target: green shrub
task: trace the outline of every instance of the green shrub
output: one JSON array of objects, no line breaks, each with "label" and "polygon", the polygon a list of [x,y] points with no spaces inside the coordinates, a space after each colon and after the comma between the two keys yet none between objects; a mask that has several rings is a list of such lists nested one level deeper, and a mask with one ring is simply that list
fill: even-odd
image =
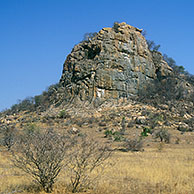
[{"label": "green shrub", "polygon": [[124,138],[121,133],[117,131],[113,132],[112,130],[107,130],[103,133],[105,134],[105,138],[110,138],[114,140],[112,141],[120,141],[124,140]]},{"label": "green shrub", "polygon": [[70,118],[70,115],[65,111],[67,110],[61,110],[58,116],[58,117],[62,119],[69,118]]},{"label": "green shrub", "polygon": [[116,132],[113,133],[113,140],[119,142],[123,140],[124,140],[124,138],[121,133],[116,131]]},{"label": "green shrub", "polygon": [[146,127],[145,126],[142,132],[141,133],[142,138],[143,137],[147,137],[149,132],[150,134],[151,132],[150,128]]},{"label": "green shrub", "polygon": [[105,138],[112,136],[113,134],[112,130],[107,130],[103,133],[105,134]]}]

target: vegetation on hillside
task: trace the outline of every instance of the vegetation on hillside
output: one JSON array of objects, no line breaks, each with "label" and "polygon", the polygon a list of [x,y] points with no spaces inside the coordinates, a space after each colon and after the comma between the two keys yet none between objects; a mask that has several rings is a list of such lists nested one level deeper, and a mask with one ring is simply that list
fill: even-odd
[{"label": "vegetation on hillside", "polygon": [[[145,88],[139,89],[139,100],[149,102],[153,104],[153,99],[159,100],[159,102],[164,103],[168,101],[181,100],[194,101],[194,92],[188,95],[187,90],[185,90],[184,86],[179,86],[179,82],[188,82],[194,89],[194,75],[189,74],[182,65],[177,65],[175,60],[171,56],[170,58],[167,54],[163,54],[163,60],[167,62],[169,66],[173,69],[173,74],[161,79],[156,79]],[[66,102],[71,101],[71,97],[69,95],[67,91],[68,89],[64,87],[59,83],[49,86],[47,90],[43,91],[42,94],[32,97],[28,97],[23,100],[19,100],[17,104],[15,104],[9,109],[5,111],[5,114],[13,114],[22,111],[30,112],[31,111],[38,111],[38,112],[47,110],[51,105],[55,107],[59,106],[61,104]],[[151,53],[157,53],[161,46],[157,44],[152,40],[146,40],[149,49]],[[84,36],[83,41],[87,42],[91,39],[96,36],[96,32],[92,33],[86,33]],[[117,32],[119,26],[118,22],[114,22],[113,29]],[[142,30],[142,35],[146,36],[146,32]]]}]

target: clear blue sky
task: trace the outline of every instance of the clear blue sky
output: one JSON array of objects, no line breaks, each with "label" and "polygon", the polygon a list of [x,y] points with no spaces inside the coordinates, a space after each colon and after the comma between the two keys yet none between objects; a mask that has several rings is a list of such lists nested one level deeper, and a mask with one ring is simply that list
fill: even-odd
[{"label": "clear blue sky", "polygon": [[175,59],[178,65],[183,65],[190,73],[194,74],[194,0],[0,0],[0,110],[8,108],[19,99],[40,94],[46,87],[59,81],[62,71],[62,66],[68,53],[70,53],[73,46],[83,39],[83,35],[87,32],[96,32],[105,27],[111,27],[115,21],[124,21],[129,24],[147,30],[147,39],[150,39],[161,45],[160,51],[167,54]]}]

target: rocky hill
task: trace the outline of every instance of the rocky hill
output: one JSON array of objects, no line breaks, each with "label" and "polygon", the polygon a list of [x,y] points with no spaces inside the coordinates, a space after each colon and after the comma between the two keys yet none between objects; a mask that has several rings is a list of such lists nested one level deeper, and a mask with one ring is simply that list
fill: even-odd
[{"label": "rocky hill", "polygon": [[[121,125],[116,126],[113,121],[120,123],[123,117],[127,118],[131,114],[130,122],[137,124],[136,119],[140,116],[144,117],[142,125],[150,125],[150,116],[156,113],[163,118],[163,126],[168,126],[186,131],[192,131],[194,124],[192,117],[194,116],[193,108],[194,84],[194,78],[182,73],[178,73],[172,68],[168,64],[160,52],[150,49],[148,43],[142,34],[142,30],[124,23],[115,23],[112,28],[104,28],[97,33],[90,34],[86,39],[75,46],[72,51],[67,57],[63,68],[63,72],[59,83],[55,85],[50,86],[48,90],[37,96],[23,100],[20,104],[13,105],[11,109],[1,113],[0,118],[0,126],[8,125],[15,126],[19,128],[27,125],[30,123],[43,123],[50,126],[70,128],[75,125],[81,127],[86,119],[87,126],[91,124],[104,122],[111,127],[117,128]],[[116,116],[111,116],[113,112],[117,112]],[[128,106],[132,110],[126,110]],[[61,118],[64,122],[61,125]],[[150,114],[144,113],[149,111]]]},{"label": "rocky hill", "polygon": [[142,34],[142,30],[129,25],[124,22],[122,23],[115,23],[112,28],[104,28],[93,36],[75,46],[70,54],[68,55],[63,68],[63,73],[60,82],[64,87],[68,88],[68,92],[71,97],[78,96],[83,101],[88,100],[90,101],[96,98],[102,98],[107,99],[112,98],[117,99],[123,97],[129,97],[138,93],[138,91],[151,81],[158,79],[167,77],[172,74],[172,70],[163,59],[162,55],[158,52],[151,52],[148,48],[146,40]]},{"label": "rocky hill", "polygon": [[[76,192],[102,194],[117,193],[149,194],[158,193],[166,194],[183,193],[194,193],[193,180],[194,158],[193,154],[194,136],[194,76],[189,74],[181,67],[176,65],[171,58],[166,57],[155,49],[151,49],[149,43],[142,34],[142,30],[123,23],[115,23],[112,28],[104,28],[97,33],[90,33],[84,40],[74,47],[64,63],[63,72],[59,83],[52,85],[40,95],[25,99],[4,112],[0,112],[0,175],[2,181],[0,189],[0,193],[44,193],[40,188],[27,181],[30,177],[26,176],[23,171],[38,177],[43,177],[39,183],[46,192],[50,192],[54,183],[52,176],[57,176],[52,169],[60,171],[61,153],[69,163],[61,171],[58,180],[53,188],[55,193],[75,193],[74,187],[75,183],[81,185]],[[103,160],[102,156],[105,150],[99,147],[99,152],[94,151],[99,145],[107,147],[106,151],[115,153],[102,168],[98,164],[98,160],[102,165]],[[90,170],[96,166],[100,167],[96,172]],[[13,157],[17,162],[15,167],[11,161]],[[78,177],[79,183],[74,181],[74,177]],[[87,184],[84,180],[89,180],[91,187]],[[68,144],[68,140],[72,140],[72,144]],[[21,172],[15,168],[20,166]],[[94,176],[98,174],[99,180]],[[68,155],[68,151],[74,155]],[[103,170],[103,176],[99,176]],[[129,152],[139,152],[134,154]],[[69,170],[65,168],[69,165]],[[47,188],[49,182],[51,186]]]}]

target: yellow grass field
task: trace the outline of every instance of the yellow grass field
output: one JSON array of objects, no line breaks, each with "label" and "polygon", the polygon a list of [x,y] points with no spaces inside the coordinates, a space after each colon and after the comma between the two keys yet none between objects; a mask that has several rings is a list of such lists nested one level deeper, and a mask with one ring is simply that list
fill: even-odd
[{"label": "yellow grass field", "polygon": [[[158,147],[160,143],[156,143],[155,145],[145,148],[144,152],[124,152],[118,151],[112,156],[111,161],[112,165],[105,169],[103,174],[92,190],[86,193],[95,194],[194,194],[194,146],[189,144],[180,145],[182,144],[165,144],[161,151]],[[45,192],[38,192],[34,186],[32,181],[29,176],[16,169],[12,166],[9,158],[9,154],[5,151],[0,151],[0,194],[4,194],[19,193],[23,194],[38,193],[42,194]],[[62,172],[59,177],[54,189],[53,194],[61,194],[70,193],[65,183],[64,173]]]}]

